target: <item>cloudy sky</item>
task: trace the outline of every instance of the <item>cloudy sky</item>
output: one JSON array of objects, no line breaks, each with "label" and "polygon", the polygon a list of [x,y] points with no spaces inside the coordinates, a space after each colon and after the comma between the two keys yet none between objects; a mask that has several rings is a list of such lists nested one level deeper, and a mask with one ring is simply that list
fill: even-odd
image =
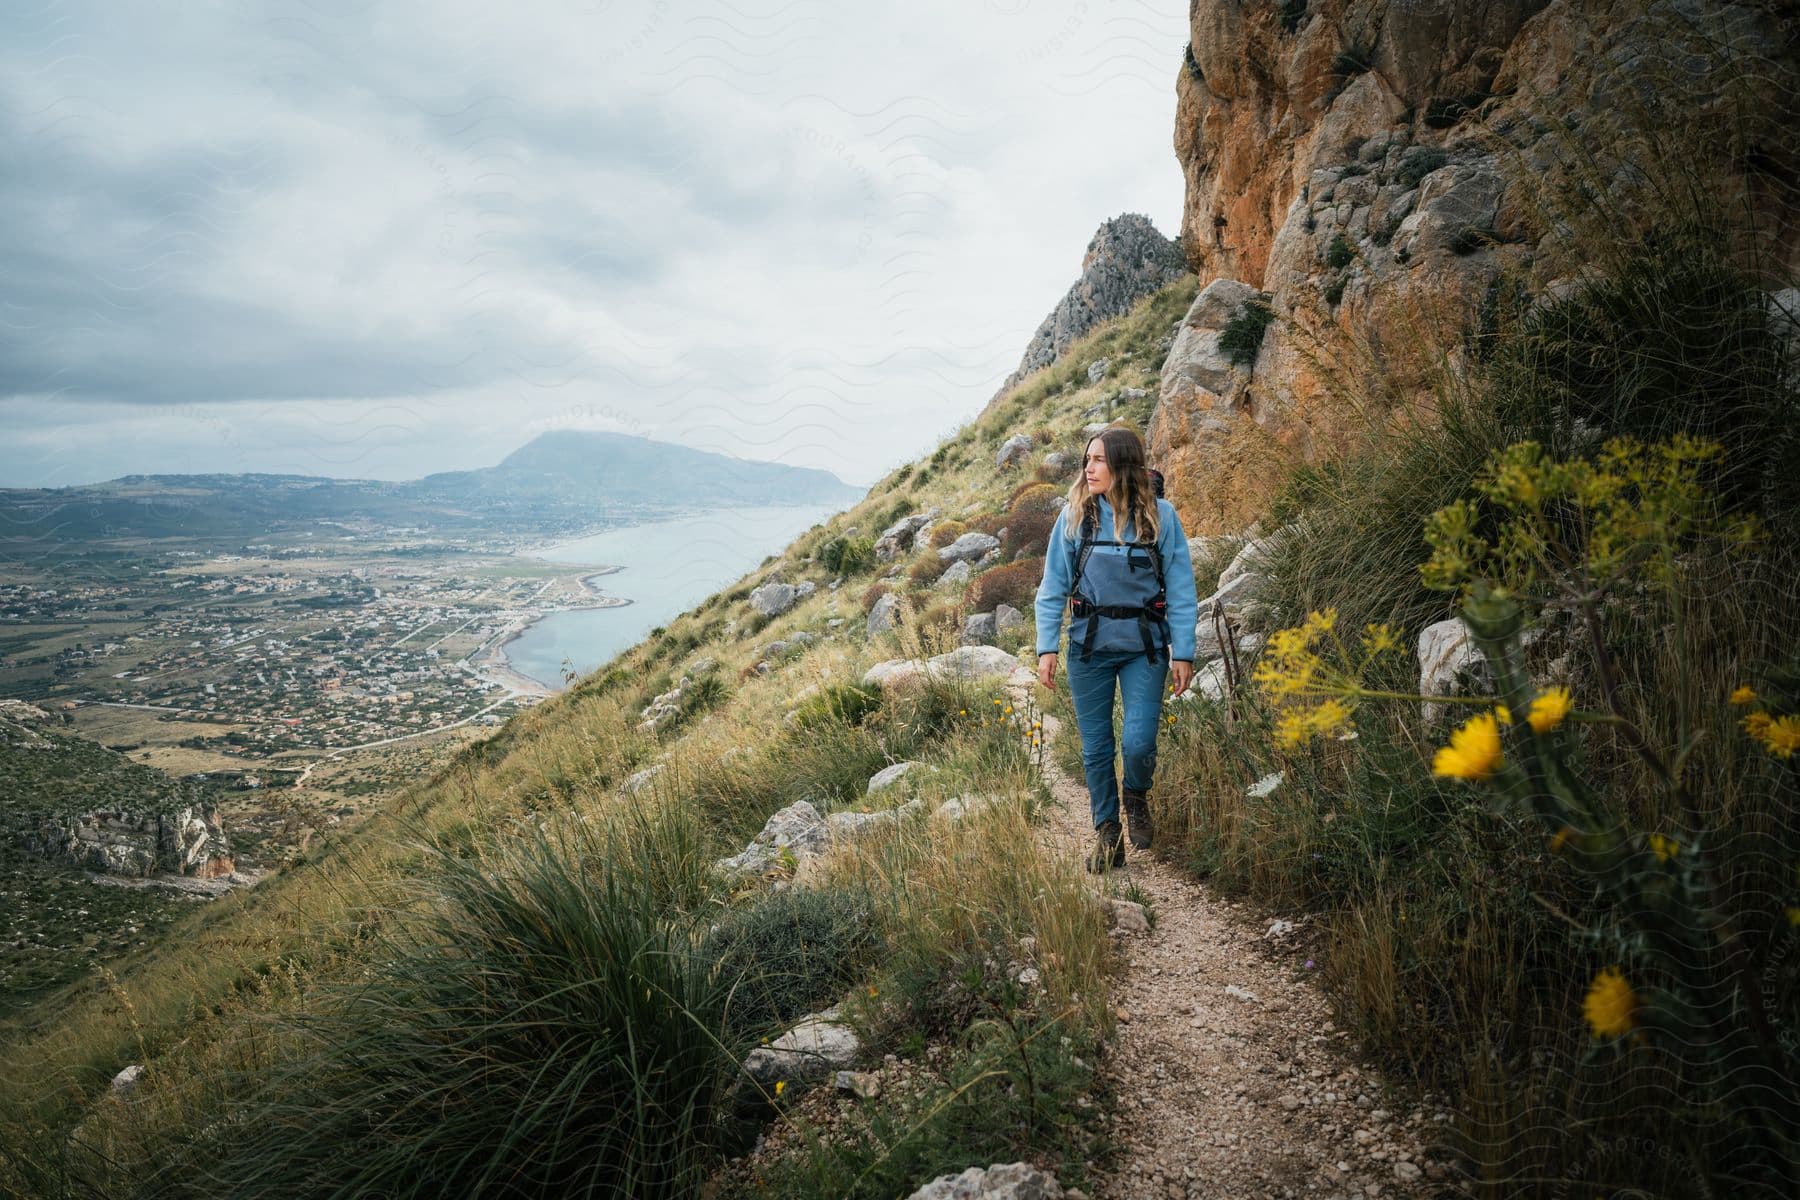
[{"label": "cloudy sky", "polygon": [[1171,146],[1175,79],[1185,38],[1185,0],[942,0],[850,5],[819,0],[194,0],[158,5],[63,1],[0,13],[0,162],[0,486],[58,486],[141,472],[266,471],[393,479],[490,464],[547,428],[607,429],[827,470],[862,485],[927,449],[976,413],[1017,361],[1031,332],[1078,272],[1083,249],[1101,219],[1136,210],[1176,233],[1182,184]]}]

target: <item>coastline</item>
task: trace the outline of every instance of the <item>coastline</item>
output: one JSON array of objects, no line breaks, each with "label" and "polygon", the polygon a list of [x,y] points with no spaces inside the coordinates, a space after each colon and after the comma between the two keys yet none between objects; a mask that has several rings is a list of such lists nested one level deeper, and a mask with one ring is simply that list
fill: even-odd
[{"label": "coastline", "polygon": [[487,649],[472,664],[517,696],[533,696],[540,700],[559,693],[566,685],[539,680],[520,671],[512,663],[506,647],[545,617],[560,612],[588,611],[624,607],[635,602],[630,598],[607,595],[591,581],[624,570],[615,565],[588,570],[576,577],[579,586],[596,599],[591,603],[584,603],[532,612],[517,620]]}]

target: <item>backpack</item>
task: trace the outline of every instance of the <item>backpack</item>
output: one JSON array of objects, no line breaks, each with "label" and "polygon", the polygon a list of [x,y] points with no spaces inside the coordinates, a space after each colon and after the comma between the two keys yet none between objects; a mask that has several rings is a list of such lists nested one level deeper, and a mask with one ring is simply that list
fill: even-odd
[{"label": "backpack", "polygon": [[[1081,642],[1081,661],[1088,662],[1094,650],[1134,649],[1139,642],[1148,661],[1153,664],[1166,657],[1172,643],[1167,616],[1166,586],[1160,551],[1155,542],[1122,542],[1098,537],[1097,511],[1090,510],[1084,517],[1072,575],[1070,609],[1073,621],[1088,621]],[[1104,556],[1092,598],[1080,591],[1095,546],[1123,546],[1124,555]],[[1159,472],[1150,472],[1159,499],[1163,481]],[[1136,573],[1148,567],[1153,575],[1140,578]],[[1161,631],[1161,648],[1157,646],[1153,631]],[[1121,603],[1099,603],[1104,599],[1117,599]]]}]

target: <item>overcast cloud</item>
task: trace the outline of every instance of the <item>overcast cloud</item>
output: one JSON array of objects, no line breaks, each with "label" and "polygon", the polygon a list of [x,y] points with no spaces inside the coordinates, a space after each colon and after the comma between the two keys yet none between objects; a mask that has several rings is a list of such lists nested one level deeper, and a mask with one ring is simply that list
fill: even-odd
[{"label": "overcast cloud", "polygon": [[922,452],[977,412],[1018,359],[1031,332],[1077,273],[1084,245],[1102,219],[1137,210],[1175,234],[1182,188],[1170,141],[1187,6],[1180,0],[924,0],[854,6],[817,0],[424,1],[192,2],[160,6],[62,2],[0,19],[0,423],[0,486],[62,486],[140,472],[267,471],[394,479],[491,464],[545,428],[611,429],[751,458],[829,469],[859,486]]}]

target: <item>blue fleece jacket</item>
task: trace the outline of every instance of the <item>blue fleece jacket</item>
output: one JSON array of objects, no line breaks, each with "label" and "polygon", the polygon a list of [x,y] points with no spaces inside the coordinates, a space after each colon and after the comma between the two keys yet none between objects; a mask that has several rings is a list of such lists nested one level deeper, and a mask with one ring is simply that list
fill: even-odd
[{"label": "blue fleece jacket", "polygon": [[[1198,598],[1188,541],[1175,510],[1167,500],[1157,500],[1160,532],[1157,540],[1164,571],[1172,660],[1192,662],[1194,658]],[[1071,532],[1065,529],[1065,520],[1079,520],[1068,506],[1058,516],[1048,540],[1045,569],[1035,601],[1038,654],[1059,652],[1064,617],[1073,579],[1073,559],[1079,544],[1079,528]],[[1112,538],[1113,509],[1102,496],[1098,500],[1100,537]],[[1135,531],[1126,526],[1127,541],[1135,536]]]}]

